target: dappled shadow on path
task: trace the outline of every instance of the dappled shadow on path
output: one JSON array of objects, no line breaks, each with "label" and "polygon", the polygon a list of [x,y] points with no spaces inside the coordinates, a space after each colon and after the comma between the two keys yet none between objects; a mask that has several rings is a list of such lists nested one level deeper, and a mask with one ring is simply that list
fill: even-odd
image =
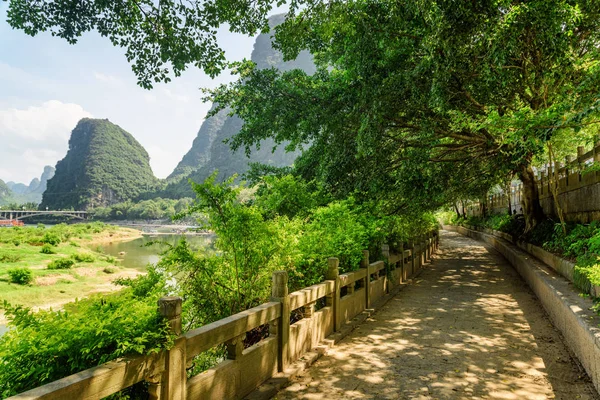
[{"label": "dappled shadow on path", "polygon": [[288,387],[277,395],[277,399],[545,399],[598,399],[588,379],[571,359],[559,335],[551,325],[538,301],[518,275],[498,253],[473,240],[451,232],[444,232],[439,253],[413,284],[407,286],[380,311],[358,328]]}]

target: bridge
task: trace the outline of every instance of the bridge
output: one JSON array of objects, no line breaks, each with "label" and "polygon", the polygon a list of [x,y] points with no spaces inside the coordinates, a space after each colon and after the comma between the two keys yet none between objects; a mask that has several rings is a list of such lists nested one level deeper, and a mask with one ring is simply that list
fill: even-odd
[{"label": "bridge", "polygon": [[85,220],[88,216],[88,212],[84,211],[64,211],[44,210],[46,211],[38,210],[0,210],[0,220],[21,220],[27,218],[38,216],[46,215],[57,216],[66,216],[71,217],[77,219]]}]

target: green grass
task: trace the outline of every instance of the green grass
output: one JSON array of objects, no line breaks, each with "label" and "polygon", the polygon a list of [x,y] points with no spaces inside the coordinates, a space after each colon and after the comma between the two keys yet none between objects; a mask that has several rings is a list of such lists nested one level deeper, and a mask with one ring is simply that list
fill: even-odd
[{"label": "green grass", "polygon": [[[120,230],[114,227],[106,228],[100,224],[82,224],[83,228],[75,225],[61,226],[45,229],[40,227],[14,228],[0,228],[0,302],[6,300],[13,304],[20,304],[28,307],[60,304],[76,298],[81,298],[98,290],[99,286],[103,286],[114,279],[114,274],[124,270],[115,265],[116,260],[96,252],[86,246],[86,240],[92,242],[102,235],[111,234]],[[19,285],[11,282],[8,271],[16,268],[30,268],[33,274],[33,281],[31,285]],[[50,229],[61,238],[61,243],[51,248],[56,254],[45,254],[41,252],[42,244],[40,240]],[[70,269],[48,270],[48,264],[58,259],[69,259],[75,261],[75,265]],[[82,241],[72,235],[80,232],[86,239]],[[90,243],[90,247],[94,248],[98,245]],[[20,242],[18,246],[13,245],[15,241]],[[113,272],[109,274],[104,271],[108,269]]]}]

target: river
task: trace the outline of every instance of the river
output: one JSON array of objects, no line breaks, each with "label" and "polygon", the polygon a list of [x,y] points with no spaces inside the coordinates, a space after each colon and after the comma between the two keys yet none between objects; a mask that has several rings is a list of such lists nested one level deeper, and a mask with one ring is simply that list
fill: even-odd
[{"label": "river", "polygon": [[[148,264],[155,264],[160,258],[160,254],[167,249],[169,245],[173,246],[177,244],[184,236],[179,234],[161,234],[163,235],[151,236],[146,235],[142,237],[131,241],[121,242],[114,242],[109,244],[105,244],[99,247],[105,254],[113,256],[121,261],[120,265],[127,268],[134,268],[140,270],[145,270]],[[185,235],[185,237],[191,249],[198,250],[206,248],[211,248],[214,240],[214,235],[207,234],[205,235]]]}]

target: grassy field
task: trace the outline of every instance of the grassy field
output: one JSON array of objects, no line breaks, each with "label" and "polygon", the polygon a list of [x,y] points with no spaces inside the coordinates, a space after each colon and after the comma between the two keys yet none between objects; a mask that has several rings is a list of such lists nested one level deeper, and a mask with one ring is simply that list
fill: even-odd
[{"label": "grassy field", "polygon": [[[59,307],[69,301],[87,296],[93,293],[111,291],[117,288],[110,282],[118,277],[128,277],[138,275],[139,271],[122,267],[116,259],[97,251],[100,244],[116,241],[129,240],[139,237],[139,231],[96,223],[84,223],[71,225],[58,225],[48,228],[43,226],[31,227],[0,228],[0,302],[5,300],[13,304],[42,308]],[[25,268],[31,270],[32,280],[30,284],[19,284],[12,282],[9,271],[16,268]],[[48,269],[49,264],[53,261],[65,259],[73,260],[73,267],[66,269]],[[42,251],[54,253],[48,255]]]}]

